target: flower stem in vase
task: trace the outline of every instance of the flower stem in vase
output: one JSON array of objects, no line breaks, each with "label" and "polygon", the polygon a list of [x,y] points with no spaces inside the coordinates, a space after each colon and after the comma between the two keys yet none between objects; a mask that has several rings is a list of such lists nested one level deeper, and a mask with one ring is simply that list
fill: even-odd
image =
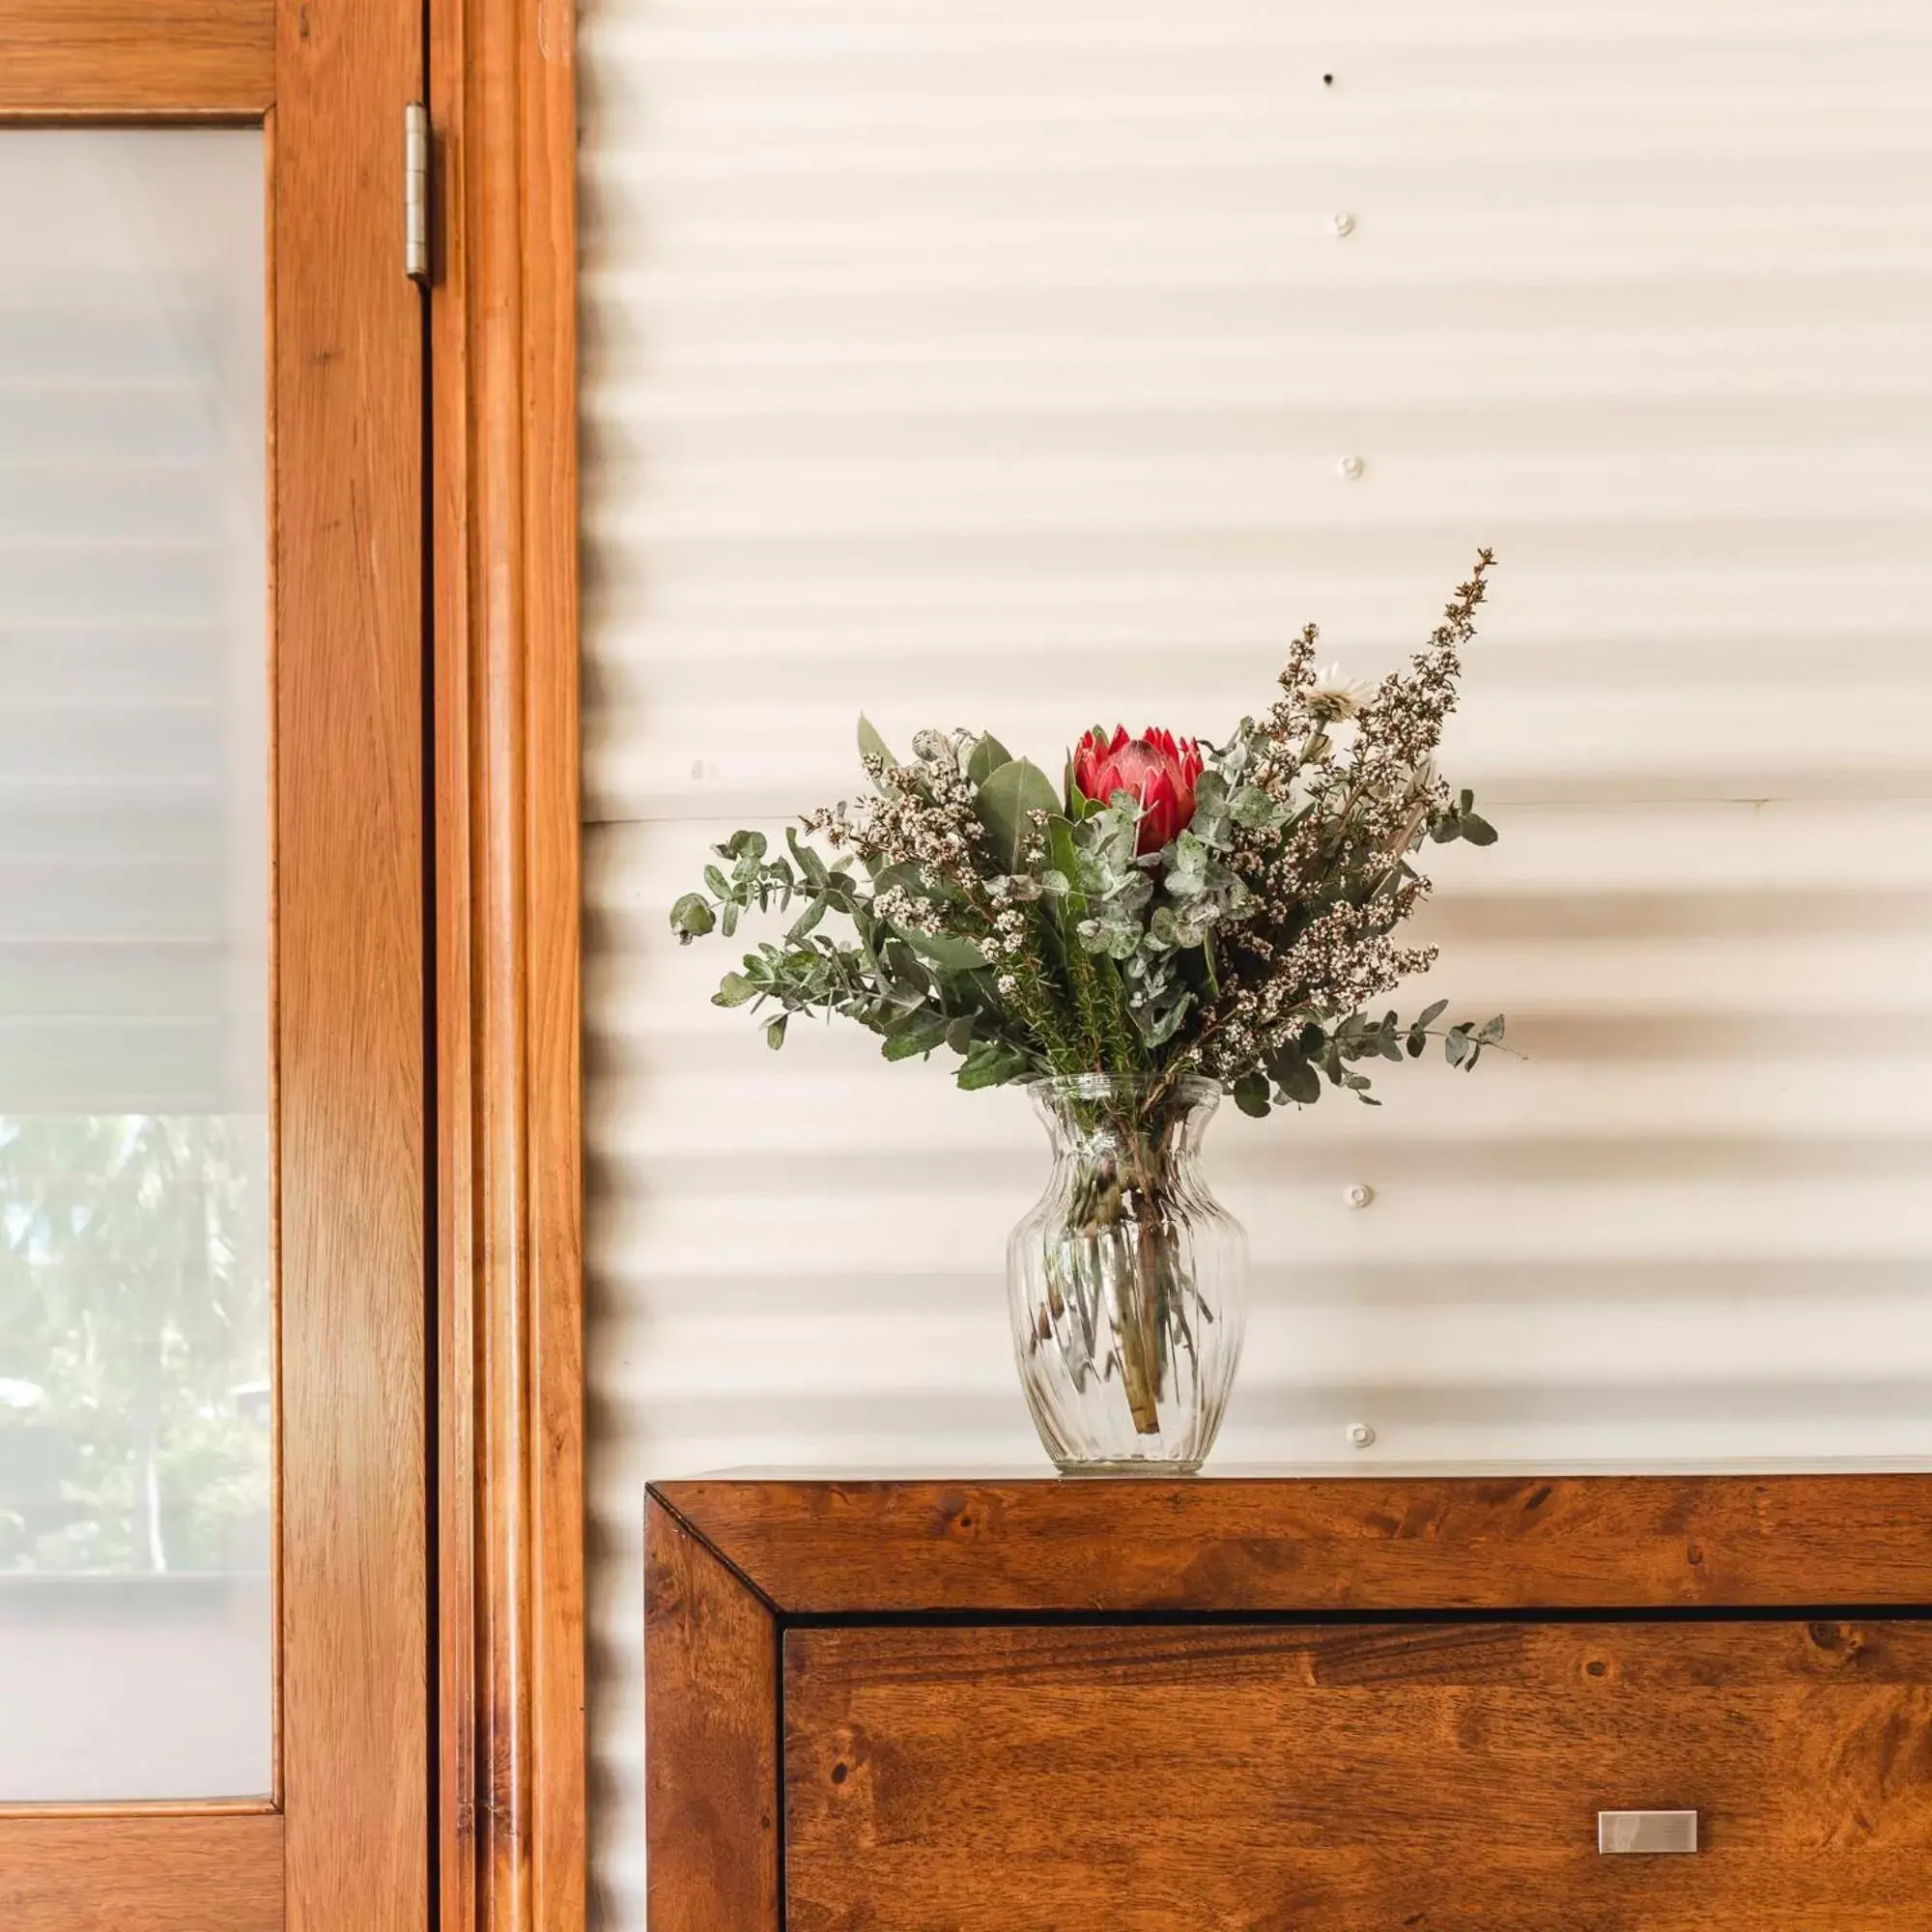
[{"label": "flower stem in vase", "polygon": [[1137,1145],[1132,1128],[1122,1126],[1120,1142],[1135,1151],[1122,1171],[1120,1162],[1108,1159],[1095,1170],[1089,1223],[1094,1263],[1112,1318],[1122,1390],[1137,1436],[1160,1435],[1159,1402],[1163,1387],[1164,1281],[1169,1269],[1165,1234],[1155,1197],[1148,1184],[1149,1151]]},{"label": "flower stem in vase", "polygon": [[1161,1299],[1156,1229],[1144,1218],[1136,1223],[1135,1265],[1131,1269],[1133,1309],[1122,1327],[1123,1379],[1137,1434],[1156,1436],[1160,1430],[1158,1400],[1161,1388]]}]

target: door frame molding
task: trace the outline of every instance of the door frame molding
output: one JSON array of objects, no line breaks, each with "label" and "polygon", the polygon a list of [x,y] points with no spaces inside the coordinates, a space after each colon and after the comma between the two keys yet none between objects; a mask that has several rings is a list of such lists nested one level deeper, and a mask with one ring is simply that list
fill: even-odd
[{"label": "door frame molding", "polygon": [[436,1805],[441,1932],[579,1932],[585,1914],[578,589],[576,379],[576,147],[573,0],[429,0],[429,99],[439,252],[429,291],[437,1004],[439,1761]]},{"label": "door frame molding", "polygon": [[[338,773],[353,795],[279,793],[282,884],[312,877],[324,892],[282,959],[281,1128],[316,1162],[280,1261],[318,1288],[283,1343],[283,1398],[317,1435],[313,1450],[284,1442],[284,1564],[293,1487],[300,1535],[316,1538],[327,1632],[284,1629],[282,1761],[299,1763],[283,1810],[274,1804],[40,1808],[1,1819],[0,1894],[17,1926],[65,1925],[100,1890],[97,1832],[125,1835],[116,1907],[128,1926],[181,1924],[183,1870],[213,1872],[239,1932],[278,1901],[286,1836],[289,1927],[336,1932],[437,1920],[442,1932],[581,1932],[585,1901],[574,0],[0,0],[0,37],[22,50],[0,73],[0,123],[224,121],[267,124],[276,156],[270,256],[273,461],[317,481],[280,508],[271,539],[281,665],[302,641],[303,682],[278,694],[281,769]],[[371,426],[336,400],[361,379],[371,304],[413,302],[400,256],[404,102],[421,89],[426,32],[436,251],[427,300],[424,498],[396,487],[381,457],[414,415]],[[394,1694],[345,1725],[337,1697],[346,1662],[381,1665]],[[331,1444],[375,1406],[392,1454],[344,1458]],[[403,608],[384,587],[399,551],[421,548],[425,571]],[[382,664],[338,646],[366,628],[381,617]],[[408,1785],[408,1829],[374,1814]],[[367,1361],[346,1383],[332,1366],[350,1345]],[[347,1217],[361,1233],[355,1256],[329,1236]],[[436,1242],[430,1307],[422,1293],[429,1233]],[[436,1113],[425,1151],[425,1058]]]}]

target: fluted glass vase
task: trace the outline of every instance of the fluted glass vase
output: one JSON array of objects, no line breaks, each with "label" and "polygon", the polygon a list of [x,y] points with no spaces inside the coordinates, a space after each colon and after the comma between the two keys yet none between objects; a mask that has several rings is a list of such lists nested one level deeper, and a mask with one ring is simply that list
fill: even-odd
[{"label": "fluted glass vase", "polygon": [[1201,1141],[1221,1091],[1206,1079],[1135,1080],[1084,1075],[1035,1082],[1029,1090],[1049,1132],[1054,1161],[1045,1194],[1009,1237],[1008,1284],[1017,1364],[1028,1406],[1048,1454],[1066,1474],[1192,1474],[1207,1458],[1218,1434],[1237,1365],[1245,1324],[1247,1246],[1242,1228],[1213,1198],[1200,1172]]}]

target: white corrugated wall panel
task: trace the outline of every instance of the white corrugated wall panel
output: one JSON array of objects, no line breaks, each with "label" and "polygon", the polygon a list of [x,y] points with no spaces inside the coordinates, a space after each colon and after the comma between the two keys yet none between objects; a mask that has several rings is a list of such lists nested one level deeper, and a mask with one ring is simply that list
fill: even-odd
[{"label": "white corrugated wall panel", "polygon": [[596,1892],[610,1932],[641,1926],[640,1494],[644,1477],[733,1463],[1037,1462],[1005,1340],[1000,1241],[1039,1184],[1042,1143],[1015,1094],[958,1096],[936,1068],[886,1067],[864,1037],[802,1029],[781,1057],[705,998],[730,949],[670,944],[664,915],[717,836],[849,791],[852,720],[985,724],[1047,761],[1094,715],[1214,731],[1264,701],[1284,640],[1310,615],[1350,666],[1373,673],[1419,639],[1478,542],[1502,558],[1448,753],[1504,830],[1496,849],[1440,854],[1435,989],[1475,1012],[1506,1008],[1524,1061],[1389,1072],[1384,1106],[1216,1126],[1210,1171],[1254,1235],[1256,1314],[1223,1457],[1312,1463],[1906,1459],[1932,1446],[1932,19],[1918,0],[1650,5],[1238,0],[592,0],[582,27],[588,1092]]}]

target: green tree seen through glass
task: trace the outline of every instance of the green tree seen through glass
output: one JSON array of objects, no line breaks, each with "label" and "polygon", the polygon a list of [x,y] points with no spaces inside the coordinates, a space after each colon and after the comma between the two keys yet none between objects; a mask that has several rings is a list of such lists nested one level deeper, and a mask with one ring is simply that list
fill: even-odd
[{"label": "green tree seen through glass", "polygon": [[266,1569],[270,1488],[271,1411],[266,1124],[258,1118],[126,1115],[0,1117],[0,1572],[206,1572]]}]

